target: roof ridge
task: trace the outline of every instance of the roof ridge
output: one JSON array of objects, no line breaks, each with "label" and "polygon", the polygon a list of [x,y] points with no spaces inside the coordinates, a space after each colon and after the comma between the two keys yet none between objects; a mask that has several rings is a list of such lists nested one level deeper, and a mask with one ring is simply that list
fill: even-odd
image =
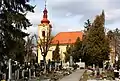
[{"label": "roof ridge", "polygon": [[60,32],[57,34],[62,33],[72,33],[79,32],[83,32],[81,31],[69,31],[65,32]]}]

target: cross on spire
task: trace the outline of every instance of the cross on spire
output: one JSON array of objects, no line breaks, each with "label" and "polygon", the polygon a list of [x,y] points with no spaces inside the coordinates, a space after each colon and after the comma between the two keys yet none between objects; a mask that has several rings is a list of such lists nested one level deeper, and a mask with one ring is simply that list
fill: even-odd
[{"label": "cross on spire", "polygon": [[46,6],[46,4],[47,0],[45,0],[45,8],[43,12],[43,20],[42,18],[41,23],[50,23],[50,21],[46,18],[48,17],[47,13],[48,13]]},{"label": "cross on spire", "polygon": [[47,3],[46,5],[47,1],[48,0],[45,0],[45,9],[47,5]]}]

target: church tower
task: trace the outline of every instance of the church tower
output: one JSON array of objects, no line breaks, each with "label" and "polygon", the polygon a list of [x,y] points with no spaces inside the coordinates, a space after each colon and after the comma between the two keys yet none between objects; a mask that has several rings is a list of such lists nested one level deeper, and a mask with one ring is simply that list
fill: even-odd
[{"label": "church tower", "polygon": [[[39,36],[38,41],[40,44],[41,40],[45,40],[43,39],[47,40],[47,38],[51,36],[51,31],[52,27],[49,20],[48,19],[48,15],[47,14],[48,12],[46,6],[46,1],[45,3],[45,7],[43,13],[43,20],[42,18],[41,22],[38,26],[38,38]],[[40,63],[40,60],[43,60],[43,56],[40,54],[42,54],[39,46],[38,48],[38,63]]]}]

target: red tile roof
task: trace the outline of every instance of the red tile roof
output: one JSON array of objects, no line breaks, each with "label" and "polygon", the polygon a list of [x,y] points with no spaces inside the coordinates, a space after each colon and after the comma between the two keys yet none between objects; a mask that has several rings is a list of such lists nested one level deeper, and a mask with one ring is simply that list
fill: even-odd
[{"label": "red tile roof", "polygon": [[53,37],[52,44],[57,44],[59,40],[59,44],[74,44],[75,43],[77,38],[80,37],[80,40],[82,40],[83,34],[84,33],[80,31],[77,31],[73,32],[62,32],[58,33],[54,38]]}]

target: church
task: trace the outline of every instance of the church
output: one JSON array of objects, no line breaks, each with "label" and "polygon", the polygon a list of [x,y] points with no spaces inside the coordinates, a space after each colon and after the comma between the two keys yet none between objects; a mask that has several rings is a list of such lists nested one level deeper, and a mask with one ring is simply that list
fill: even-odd
[{"label": "church", "polygon": [[[81,31],[76,31],[72,32],[61,32],[56,35],[51,41],[49,50],[46,57],[46,61],[50,60],[48,59],[52,60],[53,56],[53,52],[55,49],[58,42],[59,40],[59,45],[60,51],[59,52],[60,56],[60,60],[63,62],[65,62],[65,57],[64,52],[66,52],[66,49],[67,45],[73,44],[77,41],[75,40],[79,37],[82,41],[83,32]],[[40,39],[44,39],[44,37],[49,36],[50,36],[52,29],[52,25],[51,25],[49,20],[48,19],[48,15],[47,14],[48,12],[46,6],[45,7],[45,8],[43,12],[43,19],[42,19],[40,24],[38,26],[38,37],[40,37]],[[40,49],[39,48],[38,46],[38,62],[39,64],[42,59],[43,61],[43,56],[40,54],[42,54]],[[37,41],[40,42],[40,40]],[[45,39],[47,39],[46,37]]]},{"label": "church", "polygon": [[[73,31],[71,32],[60,32],[51,40],[50,47],[47,53],[46,57],[46,61],[50,60],[48,59],[52,60],[53,56],[53,51],[55,50],[56,46],[58,43],[59,41],[59,45],[60,51],[59,50],[60,58],[60,59],[64,64],[65,60],[65,56],[64,52],[66,52],[66,49],[67,45],[73,44],[75,43],[77,38],[79,37],[81,41],[83,37],[83,32],[81,31]],[[39,38],[43,40],[44,38],[45,40],[48,39],[43,37],[51,36],[52,28],[52,24],[51,26],[49,19],[48,21],[48,17],[47,13],[48,13],[46,6],[45,7],[45,8],[43,12],[43,19],[42,19],[40,24],[38,26],[38,36],[41,37]],[[109,60],[111,64],[113,64],[115,60],[115,55],[114,57],[115,53],[114,55],[114,50],[112,50],[109,57],[111,59]],[[40,50],[38,46],[38,62],[39,64],[42,59],[43,61],[43,58],[41,50]],[[37,41],[40,42],[40,40]]]}]

